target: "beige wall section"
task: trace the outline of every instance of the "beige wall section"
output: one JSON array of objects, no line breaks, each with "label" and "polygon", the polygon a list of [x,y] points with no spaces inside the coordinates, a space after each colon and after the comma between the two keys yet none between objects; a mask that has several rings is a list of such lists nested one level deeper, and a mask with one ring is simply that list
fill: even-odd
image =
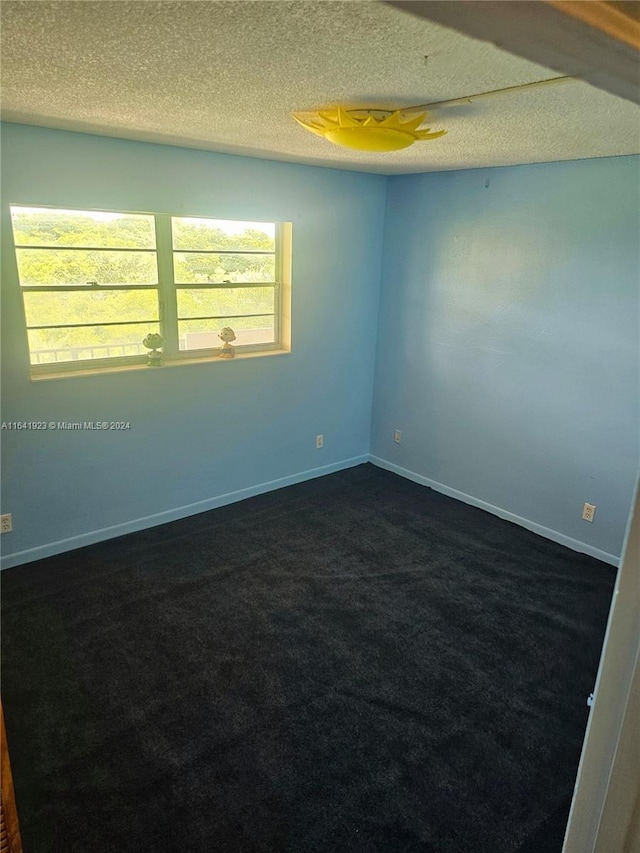
[{"label": "beige wall section", "polygon": [[623,853],[634,853],[640,849],[640,792],[636,799],[634,810],[624,846]]},{"label": "beige wall section", "polygon": [[638,853],[640,849],[640,839],[638,835],[638,813],[640,805],[640,654],[636,661],[635,671],[617,750],[595,846],[596,853],[608,853],[619,850],[623,853]]},{"label": "beige wall section", "polygon": [[637,799],[640,794],[640,690],[638,666],[640,650],[640,480],[636,492],[612,603],[595,690],[595,699],[588,725],[562,853],[636,853],[640,848],[632,840],[633,834],[638,835]]}]

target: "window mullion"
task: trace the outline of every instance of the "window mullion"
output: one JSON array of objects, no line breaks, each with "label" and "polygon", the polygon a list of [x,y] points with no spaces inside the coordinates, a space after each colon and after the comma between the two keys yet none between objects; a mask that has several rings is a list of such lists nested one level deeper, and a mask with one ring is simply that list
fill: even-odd
[{"label": "window mullion", "polygon": [[158,266],[158,293],[162,334],[165,341],[164,350],[165,358],[170,359],[175,358],[178,354],[179,346],[178,333],[176,289],[174,283],[173,252],[171,222],[171,216],[156,214],[155,219],[156,239]]}]

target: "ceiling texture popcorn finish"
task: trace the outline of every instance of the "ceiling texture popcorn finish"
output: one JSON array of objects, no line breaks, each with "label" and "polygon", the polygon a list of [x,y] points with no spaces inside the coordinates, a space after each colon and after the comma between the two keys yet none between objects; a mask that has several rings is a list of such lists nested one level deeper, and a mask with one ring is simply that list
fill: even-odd
[{"label": "ceiling texture popcorn finish", "polygon": [[356,109],[401,110],[416,104],[433,104],[556,77],[557,72],[382,3],[297,0],[222,2],[156,2],[152,0],[86,2],[5,0],[2,4],[2,116],[7,121],[282,160],[386,174],[412,173],[631,154],[639,152],[639,110],[634,104],[578,80],[559,87],[534,88],[472,102],[429,107],[429,125],[448,132],[439,140],[394,151],[358,151],[333,145],[296,124],[291,114]]}]

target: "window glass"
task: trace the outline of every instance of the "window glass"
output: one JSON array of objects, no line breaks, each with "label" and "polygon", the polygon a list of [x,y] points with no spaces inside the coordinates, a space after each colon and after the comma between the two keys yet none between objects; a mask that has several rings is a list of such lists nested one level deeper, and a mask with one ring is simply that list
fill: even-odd
[{"label": "window glass", "polygon": [[71,328],[35,330],[29,329],[28,334],[32,365],[63,362],[85,361],[91,359],[115,358],[127,356],[147,354],[148,350],[142,345],[142,341],[148,333],[160,333],[159,323],[147,322],[132,325],[92,326]]},{"label": "window glass", "polygon": [[222,345],[218,335],[221,329],[227,325],[232,327],[236,335],[236,339],[233,343],[234,346],[265,344],[274,343],[274,319],[273,314],[232,320],[227,323],[222,320],[182,320],[178,321],[179,331],[179,346],[181,351],[218,347]]},{"label": "window glass", "polygon": [[84,211],[12,206],[11,211],[15,245],[54,247],[72,246],[77,247],[105,247],[155,249],[155,229],[153,216],[113,212]]},{"label": "window glass", "polygon": [[244,287],[233,289],[226,288],[204,289],[186,289],[180,288],[177,293],[178,318],[198,317],[227,317],[235,315],[247,315],[270,314],[274,312],[275,296],[274,288],[268,287],[255,288]]},{"label": "window glass", "polygon": [[172,217],[173,246],[174,250],[223,250],[230,251],[247,250],[269,252],[275,252],[275,223],[253,222],[196,218]]},{"label": "window glass", "polygon": [[17,248],[16,253],[21,286],[54,286],[65,285],[88,286],[157,284],[157,264],[155,252],[78,250],[42,249],[29,249]]},{"label": "window glass", "polygon": [[229,281],[234,283],[275,282],[275,256],[271,254],[244,254],[234,253],[224,254],[174,253],[174,276],[177,284],[198,283],[223,283]]},{"label": "window glass", "polygon": [[28,326],[78,325],[151,320],[159,321],[158,301],[155,293],[137,290],[121,291],[110,290],[102,292],[89,292],[67,291],[51,293],[47,292],[30,292],[24,293],[25,312]]}]

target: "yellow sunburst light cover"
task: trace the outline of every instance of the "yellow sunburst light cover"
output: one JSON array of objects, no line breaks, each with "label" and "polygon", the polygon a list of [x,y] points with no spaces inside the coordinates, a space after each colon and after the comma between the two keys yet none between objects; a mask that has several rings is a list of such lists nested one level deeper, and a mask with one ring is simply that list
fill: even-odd
[{"label": "yellow sunburst light cover", "polygon": [[[335,144],[362,151],[383,152],[403,149],[418,141],[433,139],[443,136],[448,131],[442,130],[430,133],[430,128],[418,129],[427,117],[426,111],[414,116],[405,122],[401,120],[402,111],[398,110],[382,118],[375,118],[373,112],[385,112],[373,109],[347,110],[338,106],[335,110],[317,112],[311,120],[302,118],[302,114],[293,113],[293,118],[303,127]],[[370,113],[363,118],[354,113]]]}]

